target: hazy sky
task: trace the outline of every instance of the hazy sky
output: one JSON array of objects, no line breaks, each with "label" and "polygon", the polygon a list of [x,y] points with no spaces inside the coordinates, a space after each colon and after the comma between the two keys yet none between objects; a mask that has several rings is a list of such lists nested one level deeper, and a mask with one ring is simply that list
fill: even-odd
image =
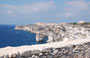
[{"label": "hazy sky", "polygon": [[48,22],[53,23],[68,22],[76,22],[81,20],[90,22],[90,0],[0,0],[0,24],[14,24],[18,25],[25,24],[30,24],[38,22]]}]

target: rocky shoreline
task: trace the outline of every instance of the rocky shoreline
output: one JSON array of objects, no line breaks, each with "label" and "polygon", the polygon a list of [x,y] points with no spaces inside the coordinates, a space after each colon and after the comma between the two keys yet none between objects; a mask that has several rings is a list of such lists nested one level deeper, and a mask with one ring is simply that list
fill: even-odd
[{"label": "rocky shoreline", "polygon": [[79,40],[75,40],[63,42],[57,42],[44,44],[40,45],[26,46],[16,47],[12,47],[4,48],[0,49],[0,58],[90,58],[90,39],[81,39]]},{"label": "rocky shoreline", "polygon": [[36,34],[36,41],[43,41],[46,36],[48,37],[47,43],[46,44],[34,45],[28,46],[12,47],[0,48],[0,58],[90,58],[90,24],[82,23],[62,23],[58,24],[54,23],[42,23],[41,22],[34,24],[30,25],[16,26],[15,29],[18,30],[22,30],[31,32]]},{"label": "rocky shoreline", "polygon": [[90,42],[88,43],[87,43],[80,45],[73,45],[69,47],[55,48],[51,48],[43,49],[42,51],[38,50],[28,51],[25,52],[21,55],[17,54],[19,55],[11,55],[11,58],[15,58],[13,57],[18,58],[90,58]]},{"label": "rocky shoreline", "polygon": [[53,42],[62,41],[72,40],[77,39],[81,39],[90,38],[90,24],[84,24],[78,23],[76,24],[72,23],[74,24],[70,23],[62,23],[58,24],[54,23],[42,23],[40,22],[38,23],[30,25],[18,26],[17,25],[15,29],[18,30],[22,30],[31,32],[36,34],[36,41],[41,41],[45,39],[43,38],[47,36],[48,38],[47,42],[49,43]]}]

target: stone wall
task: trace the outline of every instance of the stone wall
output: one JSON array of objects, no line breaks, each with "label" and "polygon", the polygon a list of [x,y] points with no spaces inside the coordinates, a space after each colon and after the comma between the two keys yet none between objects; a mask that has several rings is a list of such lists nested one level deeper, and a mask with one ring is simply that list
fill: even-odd
[{"label": "stone wall", "polygon": [[59,48],[48,48],[41,50],[43,51],[38,50],[34,50],[26,51],[21,54],[20,53],[14,54],[10,55],[12,56],[7,55],[0,57],[1,58],[90,58],[90,42],[86,43],[77,45],[71,45]]}]

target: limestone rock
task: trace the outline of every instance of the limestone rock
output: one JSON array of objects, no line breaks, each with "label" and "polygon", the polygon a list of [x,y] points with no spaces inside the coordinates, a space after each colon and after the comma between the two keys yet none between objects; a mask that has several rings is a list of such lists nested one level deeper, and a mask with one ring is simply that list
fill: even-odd
[{"label": "limestone rock", "polygon": [[83,39],[88,38],[90,38],[90,24],[88,25],[74,24],[76,25],[68,23],[61,24],[63,23],[58,24],[50,23],[45,24],[47,23],[39,23],[41,22],[31,25],[20,26],[16,26],[16,28],[14,29],[21,30],[29,31],[36,34],[36,41],[40,41],[44,40],[44,37],[47,36],[48,38],[47,42],[49,43],[59,41],[65,41],[78,39],[82,39],[83,37]]}]

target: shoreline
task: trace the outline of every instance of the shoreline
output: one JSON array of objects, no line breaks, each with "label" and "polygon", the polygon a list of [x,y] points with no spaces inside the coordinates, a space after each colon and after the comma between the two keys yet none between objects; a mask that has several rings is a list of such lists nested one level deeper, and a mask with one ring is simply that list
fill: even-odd
[{"label": "shoreline", "polygon": [[66,41],[60,42],[56,42],[43,44],[35,45],[27,46],[13,47],[0,48],[0,56],[7,55],[11,56],[12,54],[16,54],[20,53],[21,54],[27,51],[34,50],[38,50],[42,51],[43,49],[52,48],[59,48],[68,46],[77,45],[78,45],[90,42],[90,39],[78,39],[74,40]]},{"label": "shoreline", "polygon": [[47,43],[45,44],[29,45],[22,46],[16,47],[11,47],[1,48],[0,51],[0,57],[3,58],[57,58],[59,57],[64,58],[68,58],[66,57],[71,58],[71,57],[76,58],[81,58],[83,56],[85,58],[90,58],[90,54],[89,56],[90,52],[89,53],[90,49],[90,23],[88,26],[85,22],[84,25],[82,23],[78,24],[80,23],[76,24],[64,23],[57,24],[53,23],[40,23],[40,22],[32,25],[16,26],[15,29],[18,30],[22,30],[31,32],[36,34],[36,39],[37,43],[39,41],[41,41],[45,39],[45,37],[48,37]]}]

